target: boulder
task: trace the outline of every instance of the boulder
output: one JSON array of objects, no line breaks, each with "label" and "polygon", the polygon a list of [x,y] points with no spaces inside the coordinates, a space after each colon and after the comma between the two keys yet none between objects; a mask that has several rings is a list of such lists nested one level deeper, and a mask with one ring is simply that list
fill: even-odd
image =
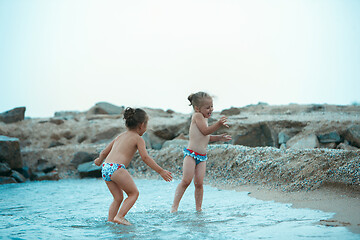
[{"label": "boulder", "polygon": [[49,148],[51,148],[64,145],[64,144],[58,141],[51,141],[48,147]]},{"label": "boulder", "polygon": [[24,107],[20,107],[1,113],[0,114],[0,121],[7,123],[12,123],[24,120],[26,108]]},{"label": "boulder", "polygon": [[317,148],[320,146],[319,143],[317,136],[315,134],[311,134],[307,135],[298,134],[289,140],[286,145],[287,145],[287,148],[300,149],[306,149]]},{"label": "boulder", "polygon": [[53,171],[48,173],[40,172],[34,172],[31,176],[31,180],[37,181],[52,180],[59,180],[60,178],[57,171]]},{"label": "boulder", "polygon": [[180,139],[175,139],[171,140],[165,141],[163,145],[162,144],[162,148],[170,147],[179,146],[183,147],[183,148],[187,147],[189,141],[188,140]]},{"label": "boulder", "polygon": [[241,112],[242,111],[238,108],[230,107],[232,108],[228,109],[222,110],[220,114],[223,115],[230,116],[235,115],[239,115]]},{"label": "boulder", "polygon": [[51,118],[49,122],[57,125],[60,125],[64,123],[64,120],[59,118]]},{"label": "boulder", "polygon": [[85,163],[79,165],[77,169],[79,173],[81,178],[92,177],[96,177],[94,178],[101,177],[101,166],[96,166],[93,161]]},{"label": "boulder", "polygon": [[184,124],[177,124],[175,125],[166,125],[158,126],[153,128],[153,133],[158,137],[165,140],[171,140],[173,139],[180,134],[180,131],[184,128]]},{"label": "boulder", "polygon": [[236,145],[240,145],[252,147],[267,146],[276,147],[277,145],[276,136],[275,138],[270,128],[266,123],[257,123],[259,124],[254,124],[246,126],[243,127],[240,134],[236,135],[233,140],[233,144]]},{"label": "boulder", "polygon": [[20,152],[20,148],[19,139],[17,138],[12,138],[5,136],[0,136],[0,162],[3,162],[8,163],[11,169],[19,168],[23,168],[23,163]]},{"label": "boulder", "polygon": [[54,164],[49,162],[48,160],[42,159],[38,159],[37,166],[36,165],[36,170],[37,172],[41,172],[48,173],[52,171],[56,168],[56,164],[55,166]]},{"label": "boulder", "polygon": [[88,114],[104,114],[115,115],[122,114],[124,110],[124,108],[122,105],[121,107],[105,102],[98,102],[100,103],[96,103],[88,112]]},{"label": "boulder", "polygon": [[342,141],[342,137],[335,131],[333,132],[327,133],[318,135],[318,139],[320,143],[340,143]]},{"label": "boulder", "polygon": [[17,183],[15,179],[11,177],[0,177],[0,185],[2,184]]},{"label": "boulder", "polygon": [[8,164],[9,163],[0,163],[0,176],[10,176],[11,174],[11,169]]},{"label": "boulder", "polygon": [[82,152],[82,151],[74,154],[73,158],[70,163],[77,167],[79,165],[83,163],[89,162],[95,160],[96,156],[97,158],[99,154],[95,153]]},{"label": "boulder", "polygon": [[74,136],[75,138],[75,134],[70,131],[71,130],[67,130],[61,133],[61,135],[67,139],[69,140],[73,138]]},{"label": "boulder", "polygon": [[15,179],[17,181],[15,182],[22,183],[26,181],[26,178],[20,173],[14,170],[13,170],[11,174],[11,177]]},{"label": "boulder", "polygon": [[350,150],[354,151],[359,150],[357,147],[352,146],[345,142],[346,143],[340,143],[337,147],[337,149]]},{"label": "boulder", "polygon": [[360,148],[360,125],[353,125],[349,127],[346,133],[346,137],[345,135],[346,140],[350,142],[350,144],[359,148]]},{"label": "boulder", "polygon": [[117,127],[113,127],[97,134],[91,139],[91,143],[99,142],[99,141],[112,139],[113,138],[118,134],[119,134],[121,130],[122,129]]}]

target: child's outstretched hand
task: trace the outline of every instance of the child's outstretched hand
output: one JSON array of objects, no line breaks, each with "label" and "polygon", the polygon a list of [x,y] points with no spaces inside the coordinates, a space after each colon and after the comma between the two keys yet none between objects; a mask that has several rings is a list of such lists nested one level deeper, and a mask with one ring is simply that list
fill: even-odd
[{"label": "child's outstretched hand", "polygon": [[219,122],[224,126],[228,128],[229,128],[229,125],[227,123],[227,117],[224,116],[220,118]]},{"label": "child's outstretched hand", "polygon": [[94,164],[98,166],[100,166],[102,162],[99,158],[97,158],[94,160]]},{"label": "child's outstretched hand", "polygon": [[169,182],[172,180],[172,173],[168,171],[164,170],[160,172],[161,177],[166,181]]},{"label": "child's outstretched hand", "polygon": [[224,142],[232,140],[232,137],[229,135],[225,133],[223,134],[221,134],[220,137],[220,141],[226,141]]}]

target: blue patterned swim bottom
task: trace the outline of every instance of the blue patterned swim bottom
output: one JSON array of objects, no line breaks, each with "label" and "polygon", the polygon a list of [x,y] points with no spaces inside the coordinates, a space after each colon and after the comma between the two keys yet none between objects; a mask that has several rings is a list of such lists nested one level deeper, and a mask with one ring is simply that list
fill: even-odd
[{"label": "blue patterned swim bottom", "polygon": [[102,174],[102,178],[106,181],[111,181],[111,177],[113,173],[117,170],[121,168],[126,169],[125,165],[124,164],[110,163],[103,163],[101,172]]},{"label": "blue patterned swim bottom", "polygon": [[197,166],[200,162],[206,161],[208,159],[206,154],[201,154],[196,152],[189,149],[184,148],[183,152],[184,154],[184,159],[187,156],[189,156],[193,158],[195,161]]}]

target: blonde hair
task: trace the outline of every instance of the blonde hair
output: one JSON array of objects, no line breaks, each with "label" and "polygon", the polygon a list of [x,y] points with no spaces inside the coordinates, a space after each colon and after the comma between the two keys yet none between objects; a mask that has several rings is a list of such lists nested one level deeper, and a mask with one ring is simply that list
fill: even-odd
[{"label": "blonde hair", "polygon": [[208,93],[204,92],[196,92],[198,93],[193,94],[195,93],[189,95],[188,98],[188,99],[190,102],[190,106],[197,107],[201,107],[202,105],[203,99],[206,98],[212,98]]}]

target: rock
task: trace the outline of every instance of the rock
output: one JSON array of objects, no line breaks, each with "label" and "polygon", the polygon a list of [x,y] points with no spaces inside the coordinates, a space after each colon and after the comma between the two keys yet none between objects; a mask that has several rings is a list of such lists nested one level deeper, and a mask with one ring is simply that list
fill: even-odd
[{"label": "rock", "polygon": [[8,164],[9,163],[0,163],[0,176],[10,176],[11,174],[11,169]]},{"label": "rock", "polygon": [[299,134],[291,138],[287,143],[287,148],[300,149],[318,148],[319,146],[319,142],[316,135],[314,134],[305,135]]},{"label": "rock", "polygon": [[337,149],[350,150],[354,151],[359,150],[358,148],[350,145],[346,143],[340,143],[337,147]]},{"label": "rock", "polygon": [[279,145],[286,144],[286,143],[291,137],[284,132],[280,132],[278,135],[278,141]]},{"label": "rock", "polygon": [[58,172],[54,171],[48,173],[40,172],[34,172],[31,177],[31,180],[37,181],[52,180],[59,180],[60,178],[58,174]]},{"label": "rock", "polygon": [[86,135],[82,135],[78,137],[77,142],[80,143],[85,142],[83,141],[87,140],[88,137]]},{"label": "rock", "polygon": [[174,140],[165,141],[163,145],[162,144],[162,148],[171,147],[180,146],[184,148],[187,147],[188,143],[188,140],[180,139],[172,139]]},{"label": "rock", "polygon": [[360,125],[351,125],[353,126],[349,127],[346,133],[346,137],[345,135],[346,140],[350,142],[350,144],[359,148],[360,148]]},{"label": "rock", "polygon": [[118,134],[120,133],[121,129],[117,127],[113,127],[103,132],[97,134],[91,139],[91,143],[100,142],[98,141],[104,140],[108,140],[113,138]]},{"label": "rock", "polygon": [[75,138],[75,134],[74,134],[69,130],[62,132],[62,134],[61,135],[67,139],[69,140],[73,138],[74,136]]},{"label": "rock", "polygon": [[22,168],[13,169],[15,170],[21,174],[27,179],[29,179],[31,175],[31,171],[29,167],[25,166]]},{"label": "rock", "polygon": [[24,120],[24,117],[26,109],[25,107],[20,107],[4,112],[0,114],[0,121],[7,123],[12,123]]},{"label": "rock", "polygon": [[235,115],[239,115],[241,112],[239,108],[237,108],[231,107],[230,109],[226,109],[220,112],[222,113],[219,114],[229,116]]},{"label": "rock", "polygon": [[48,173],[52,171],[56,168],[56,165],[55,165],[51,163],[47,160],[43,159],[38,159],[38,164],[37,162],[36,170],[37,172],[41,172]]},{"label": "rock", "polygon": [[142,137],[144,139],[146,146],[147,149],[151,149],[152,148],[151,143],[150,137],[148,132],[145,132]]},{"label": "rock", "polygon": [[166,125],[155,127],[153,130],[153,132],[156,136],[165,140],[171,140],[173,139],[181,133],[178,132],[183,129],[184,125],[185,124],[179,124],[175,125]]},{"label": "rock", "polygon": [[84,163],[79,165],[77,169],[79,173],[81,178],[92,177],[96,177],[94,178],[101,177],[101,166],[96,166],[92,161],[90,162]]},{"label": "rock", "polygon": [[26,178],[20,173],[14,170],[13,170],[11,174],[11,177],[15,179],[17,181],[15,182],[22,183],[26,181]]},{"label": "rock", "polygon": [[124,110],[124,108],[122,105],[121,107],[105,102],[98,102],[100,103],[96,103],[95,106],[90,109],[87,113],[90,114],[104,114],[115,115],[122,114]]},{"label": "rock", "polygon": [[17,138],[12,138],[5,136],[0,136],[0,162],[3,162],[8,163],[11,169],[19,168],[23,168],[23,163],[20,152],[20,148],[19,139]]},{"label": "rock", "polygon": [[271,146],[276,147],[276,139],[273,135],[272,131],[266,123],[257,123],[259,124],[254,124],[243,127],[242,133],[235,136],[233,140],[233,144],[236,145],[240,145],[252,147],[265,146]]},{"label": "rock", "polygon": [[50,143],[48,148],[51,148],[64,145],[64,144],[58,141],[51,141],[51,143]]},{"label": "rock", "polygon": [[60,125],[64,123],[64,120],[63,119],[55,118],[51,118],[49,122],[57,125]]},{"label": "rock", "polygon": [[11,177],[0,177],[0,185],[3,184],[17,183],[15,179]]},{"label": "rock", "polygon": [[342,141],[342,137],[336,132],[331,132],[329,133],[318,135],[318,139],[320,143],[338,143]]},{"label": "rock", "polygon": [[89,162],[95,160],[96,157],[98,157],[98,154],[96,153],[80,152],[76,152],[78,153],[75,153],[73,158],[70,163],[77,167],[79,165],[83,163]]},{"label": "rock", "polygon": [[82,113],[78,111],[58,111],[60,112],[55,112],[54,117],[56,118],[60,118],[68,120],[69,119],[73,119]]}]

